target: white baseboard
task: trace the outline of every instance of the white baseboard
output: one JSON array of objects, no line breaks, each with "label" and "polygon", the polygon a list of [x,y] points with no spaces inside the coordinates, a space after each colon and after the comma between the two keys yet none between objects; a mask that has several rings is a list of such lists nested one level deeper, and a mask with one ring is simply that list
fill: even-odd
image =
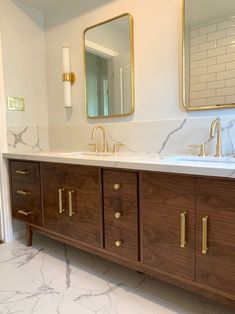
[{"label": "white baseboard", "polygon": [[25,228],[23,229],[22,229],[13,233],[13,240],[17,240],[18,239],[26,236],[26,232]]}]

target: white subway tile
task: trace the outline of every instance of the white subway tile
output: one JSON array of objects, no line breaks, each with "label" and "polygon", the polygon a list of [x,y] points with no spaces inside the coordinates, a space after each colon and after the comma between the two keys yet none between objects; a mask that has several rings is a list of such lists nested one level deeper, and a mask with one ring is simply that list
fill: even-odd
[{"label": "white subway tile", "polygon": [[218,56],[217,57],[217,63],[222,63],[235,61],[235,53],[231,53],[229,54]]},{"label": "white subway tile", "polygon": [[200,33],[201,35],[211,33],[216,31],[217,25],[215,24],[210,24],[212,25],[208,25],[200,28]]},{"label": "white subway tile", "polygon": [[190,105],[194,107],[199,106],[204,106],[208,103],[207,102],[206,98],[202,99],[194,99],[190,101]]},{"label": "white subway tile", "polygon": [[216,81],[208,82],[208,86],[207,84],[208,89],[211,89],[224,88],[226,83],[225,82],[227,81],[223,80],[219,80],[221,81]]},{"label": "white subway tile", "polygon": [[199,50],[201,51],[211,49],[216,48],[216,41],[211,41],[209,42],[200,44],[199,46]]},{"label": "white subway tile", "polygon": [[235,78],[235,71],[234,70],[230,71],[220,72],[216,74],[216,78],[217,80],[221,80]]},{"label": "white subway tile", "polygon": [[232,17],[231,19],[228,19],[223,22],[218,23],[218,30],[229,28],[233,26],[235,26],[235,21]]},{"label": "white subway tile", "polygon": [[227,36],[234,35],[235,35],[235,26],[228,28],[226,31]]},{"label": "white subway tile", "polygon": [[226,87],[235,87],[235,78],[230,79],[226,80]]},{"label": "white subway tile", "polygon": [[198,61],[194,61],[190,62],[190,69],[193,69],[198,67]]},{"label": "white subway tile", "polygon": [[203,35],[201,36],[195,37],[190,39],[190,44],[191,46],[207,42],[207,35]]},{"label": "white subway tile", "polygon": [[199,67],[207,66],[216,64],[216,57],[209,57],[211,58],[207,58],[203,60],[200,60],[198,63]]},{"label": "white subway tile", "polygon": [[227,46],[226,47],[226,51],[227,55],[229,53],[234,53],[235,51],[235,44]]},{"label": "white subway tile", "polygon": [[207,100],[207,104],[210,105],[220,105],[225,103],[225,97],[211,97],[213,98],[208,98]]},{"label": "white subway tile", "polygon": [[201,52],[200,51],[199,45],[194,45],[190,47],[190,51],[191,55],[193,53]]},{"label": "white subway tile", "polygon": [[190,61],[195,61],[207,58],[207,51],[204,51],[200,52],[191,54],[190,59]]},{"label": "white subway tile", "polygon": [[216,74],[214,73],[209,73],[211,74],[201,75],[199,78],[199,83],[207,82],[216,80]]},{"label": "white subway tile", "polygon": [[198,28],[190,30],[190,38],[192,38],[196,37],[200,35],[200,30],[201,29]]},{"label": "white subway tile", "polygon": [[212,97],[216,96],[216,90],[210,89],[212,90],[208,90],[200,91],[198,93],[198,97],[201,98],[205,98]]},{"label": "white subway tile", "polygon": [[217,48],[208,50],[208,57],[216,56],[220,55],[224,55],[226,50],[226,48],[224,47],[221,47]]},{"label": "white subway tile", "polygon": [[216,65],[208,66],[208,73],[212,73],[225,71],[225,66],[226,68],[225,62],[224,64],[220,64]]},{"label": "white subway tile", "polygon": [[192,99],[197,99],[198,97],[198,92],[191,92],[189,98]]},{"label": "white subway tile", "polygon": [[207,84],[205,83],[201,83],[203,84],[194,84],[190,86],[190,92],[197,91],[201,91],[206,89],[207,88]]},{"label": "white subway tile", "polygon": [[217,47],[219,47],[228,45],[235,44],[235,35],[227,37],[217,40]]},{"label": "white subway tile", "polygon": [[219,31],[218,31],[208,34],[208,41],[216,40],[222,38],[224,38],[226,35],[226,30],[221,30]]},{"label": "white subway tile", "polygon": [[196,75],[195,77],[191,77],[190,80],[190,84],[198,84],[198,78]]},{"label": "white subway tile", "polygon": [[235,87],[226,87],[228,88],[224,88],[218,89],[216,91],[216,95],[219,96],[224,96],[235,95]]},{"label": "white subway tile", "polygon": [[227,63],[226,64],[226,71],[233,70],[235,70],[235,61]]},{"label": "white subway tile", "polygon": [[201,67],[194,69],[190,70],[190,76],[198,76],[202,75],[207,74],[207,67]]},{"label": "white subway tile", "polygon": [[233,96],[227,96],[226,99],[226,104],[235,104],[235,95],[231,95]]}]

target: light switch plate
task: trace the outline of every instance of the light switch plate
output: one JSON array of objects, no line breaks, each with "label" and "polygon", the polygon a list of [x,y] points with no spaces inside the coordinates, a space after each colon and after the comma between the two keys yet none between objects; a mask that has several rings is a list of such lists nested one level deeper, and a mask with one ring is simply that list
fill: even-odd
[{"label": "light switch plate", "polygon": [[16,97],[8,97],[7,102],[8,106],[8,110],[11,111],[25,111],[25,109],[24,98]]}]

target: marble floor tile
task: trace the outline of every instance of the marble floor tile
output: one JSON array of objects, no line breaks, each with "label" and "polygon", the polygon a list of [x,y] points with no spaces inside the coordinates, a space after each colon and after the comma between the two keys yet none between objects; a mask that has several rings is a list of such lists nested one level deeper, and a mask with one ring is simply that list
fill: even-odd
[{"label": "marble floor tile", "polygon": [[35,235],[32,248],[27,248],[23,239],[0,245],[0,314],[7,314],[21,313],[58,314],[152,314],[233,314],[234,310],[194,294],[115,264],[95,256],[60,243],[39,235]]}]

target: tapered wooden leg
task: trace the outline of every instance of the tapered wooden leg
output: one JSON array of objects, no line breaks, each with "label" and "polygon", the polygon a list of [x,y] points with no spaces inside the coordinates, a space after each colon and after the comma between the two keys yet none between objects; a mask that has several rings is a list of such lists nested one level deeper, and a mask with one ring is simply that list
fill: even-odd
[{"label": "tapered wooden leg", "polygon": [[31,227],[32,226],[26,225],[26,232],[27,242],[27,246],[32,246],[33,235],[33,231]]}]

